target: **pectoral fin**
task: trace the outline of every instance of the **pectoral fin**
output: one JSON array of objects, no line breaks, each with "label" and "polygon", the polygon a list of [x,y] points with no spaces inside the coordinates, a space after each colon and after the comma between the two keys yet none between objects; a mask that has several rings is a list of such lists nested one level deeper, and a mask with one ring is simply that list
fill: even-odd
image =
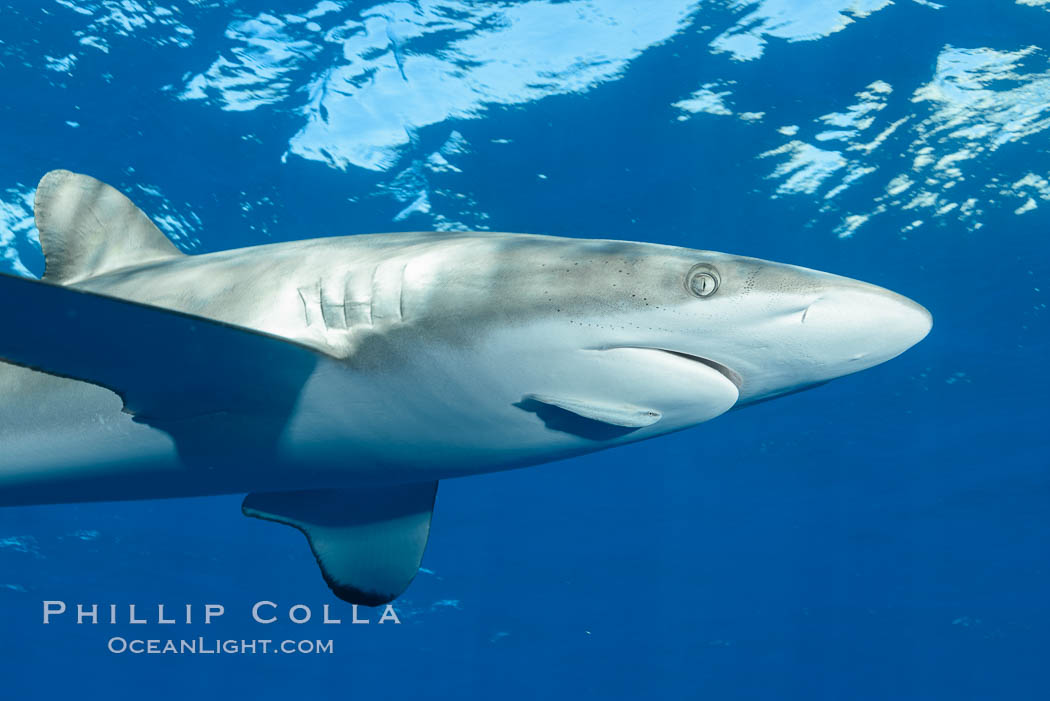
[{"label": "pectoral fin", "polygon": [[418,571],[427,541],[438,482],[429,482],[377,488],[349,489],[330,489],[249,494],[242,504],[244,515],[294,526],[306,536],[327,583],[338,597],[351,603],[373,606],[390,602],[406,589]]},{"label": "pectoral fin", "polygon": [[614,426],[634,429],[652,425],[661,419],[661,413],[654,409],[623,403],[574,398],[572,397],[535,394],[528,394],[523,399],[550,405],[585,418]]},{"label": "pectoral fin", "polygon": [[4,306],[4,331],[0,336],[0,360],[45,372],[106,387],[123,397],[125,409],[143,421],[165,428],[171,420],[220,412],[245,413],[264,405],[273,415],[286,413],[322,355],[289,340],[197,316],[40,281],[0,274],[0,299]]}]

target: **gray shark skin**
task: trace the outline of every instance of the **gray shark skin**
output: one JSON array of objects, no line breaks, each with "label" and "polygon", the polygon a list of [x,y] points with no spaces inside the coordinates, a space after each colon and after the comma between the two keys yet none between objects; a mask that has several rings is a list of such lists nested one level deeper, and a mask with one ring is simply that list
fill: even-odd
[{"label": "gray shark skin", "polygon": [[246,493],[245,514],[294,526],[305,533],[333,592],[350,602],[374,605],[392,600],[408,586],[422,559],[438,480],[549,462],[681,430],[742,406],[802,389],[885,362],[922,340],[932,327],[930,313],[911,300],[879,287],[834,275],[763,260],[647,243],[496,233],[400,233],[296,241],[193,256],[184,255],[121,193],[87,176],[56,170],[42,179],[34,206],[47,265],[41,281],[0,276],[0,296],[9,312],[0,349],[0,505],[14,505]]}]

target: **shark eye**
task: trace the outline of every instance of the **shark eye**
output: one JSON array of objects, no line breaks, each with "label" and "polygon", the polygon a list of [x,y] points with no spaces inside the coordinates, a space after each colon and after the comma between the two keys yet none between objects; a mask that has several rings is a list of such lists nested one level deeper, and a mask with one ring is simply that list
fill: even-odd
[{"label": "shark eye", "polygon": [[716,272],[710,268],[706,266],[695,268],[689,273],[686,283],[687,289],[694,295],[701,298],[711,296],[717,289],[719,285],[719,279]]}]

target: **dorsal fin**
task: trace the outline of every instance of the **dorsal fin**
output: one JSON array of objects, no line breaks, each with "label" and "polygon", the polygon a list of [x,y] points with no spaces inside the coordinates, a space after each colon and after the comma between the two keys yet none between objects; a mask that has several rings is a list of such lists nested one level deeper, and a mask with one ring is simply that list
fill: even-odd
[{"label": "dorsal fin", "polygon": [[37,187],[34,205],[35,219],[45,259],[45,281],[61,284],[70,284],[115,270],[183,255],[138,207],[119,191],[92,177],[56,169],[46,174]]}]

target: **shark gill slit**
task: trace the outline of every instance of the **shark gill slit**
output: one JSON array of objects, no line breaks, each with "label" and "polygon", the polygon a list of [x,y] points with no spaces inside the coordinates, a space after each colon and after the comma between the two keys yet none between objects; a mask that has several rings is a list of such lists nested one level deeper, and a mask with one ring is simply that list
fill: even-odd
[{"label": "shark gill slit", "polygon": [[302,302],[306,327],[312,326],[316,322],[313,306],[316,302],[317,308],[317,313],[322,315],[322,323],[324,323],[321,305],[321,296],[320,281],[313,286],[296,288]]},{"label": "shark gill slit", "polygon": [[401,267],[398,279],[398,320],[399,322],[404,320],[404,291],[405,275],[408,265],[407,260]]},{"label": "shark gill slit", "polygon": [[362,285],[363,275],[352,272],[345,280],[343,285],[344,293],[344,314],[347,330],[361,326],[368,327],[373,327],[373,321],[371,305],[371,294],[373,271],[367,277],[367,289]]},{"label": "shark gill slit", "polygon": [[326,294],[332,290],[331,284],[326,288],[323,279],[320,283],[320,309],[326,332],[349,330],[346,321],[346,312],[345,295],[339,295],[342,285],[335,288],[337,294],[334,298]]},{"label": "shark gill slit", "polygon": [[376,264],[372,269],[370,276],[370,289],[368,298],[369,310],[369,324],[374,327],[376,318],[376,299],[378,291],[378,280],[381,264]]},{"label": "shark gill slit", "polygon": [[297,288],[297,292],[300,300],[303,306],[303,311],[305,322],[308,328],[310,324],[310,315],[308,303],[303,291],[303,288]]},{"label": "shark gill slit", "polygon": [[373,324],[377,321],[388,323],[399,323],[402,319],[402,301],[403,279],[406,263],[394,260],[378,264],[373,271],[371,290],[371,308]]}]

